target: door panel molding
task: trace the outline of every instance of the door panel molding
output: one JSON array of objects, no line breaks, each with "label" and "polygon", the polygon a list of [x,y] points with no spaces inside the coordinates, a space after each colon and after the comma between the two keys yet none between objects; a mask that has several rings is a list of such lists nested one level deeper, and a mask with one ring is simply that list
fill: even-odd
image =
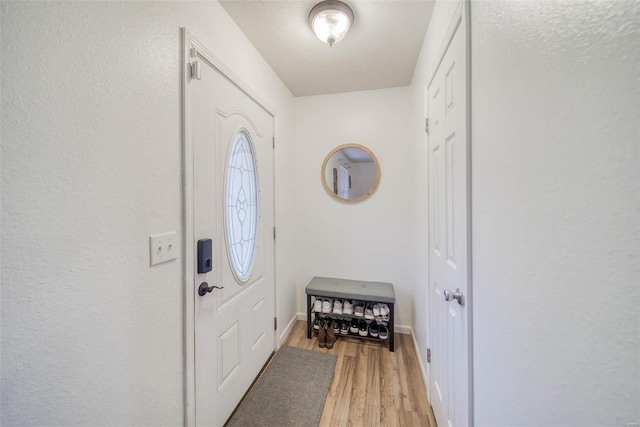
[{"label": "door panel molding", "polygon": [[240,116],[248,122],[255,133],[260,139],[264,139],[264,134],[258,130],[256,125],[251,118],[244,113],[245,112],[237,111],[233,110],[226,113],[222,111],[217,109],[216,111],[216,115],[222,118],[227,119],[236,115]]},{"label": "door panel molding", "polygon": [[[182,211],[183,219],[183,280],[184,294],[183,304],[184,318],[183,364],[184,378],[184,423],[186,427],[196,426],[196,416],[195,329],[195,296],[193,285],[196,275],[194,241],[194,154],[193,135],[191,129],[191,122],[193,115],[188,89],[188,84],[192,80],[190,63],[195,59],[201,60],[211,67],[253,101],[274,120],[275,114],[274,109],[268,104],[247,84],[202,44],[185,28],[181,28],[181,51],[180,55],[181,79],[181,111],[183,171],[182,182],[183,195],[182,199],[183,207]],[[248,294],[255,286],[248,286],[241,294]],[[274,342],[278,341],[274,330]],[[255,124],[248,120],[255,130]],[[275,210],[272,206],[266,209]],[[257,136],[263,136],[256,131]],[[275,295],[275,280],[274,282],[274,297]]]},{"label": "door panel molding", "polygon": [[224,311],[228,307],[232,305],[237,301],[244,298],[247,294],[252,292],[256,288],[264,281],[264,277],[261,276],[260,278],[254,281],[250,284],[243,285],[243,289],[239,292],[233,295],[227,299],[221,299],[223,303],[216,307],[216,313],[218,314]]},{"label": "door panel molding", "polygon": [[[433,69],[429,71],[429,77],[427,81],[427,88],[431,85],[440,66],[442,61],[459,25],[461,24],[463,16],[467,14],[469,9],[469,0],[459,0],[451,22],[444,37],[437,54],[435,64]],[[469,19],[466,19],[466,23],[465,26],[468,34],[469,32]],[[469,68],[469,63],[467,60],[467,68]]]}]

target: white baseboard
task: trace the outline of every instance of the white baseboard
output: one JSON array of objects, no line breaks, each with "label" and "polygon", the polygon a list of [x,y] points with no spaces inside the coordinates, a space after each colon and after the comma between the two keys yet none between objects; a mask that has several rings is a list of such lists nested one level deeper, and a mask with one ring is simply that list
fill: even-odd
[{"label": "white baseboard", "polygon": [[408,335],[412,334],[411,333],[411,326],[405,325],[394,325],[395,332],[398,333]]},{"label": "white baseboard", "polygon": [[411,334],[415,352],[416,352],[418,363],[427,394],[428,399],[430,399],[430,395],[428,382],[428,378],[426,372],[426,366],[423,361],[415,335],[412,327],[411,329]]},{"label": "white baseboard", "polygon": [[[412,330],[411,326],[405,325],[397,325],[396,323],[395,327],[395,331],[396,333],[405,334],[409,335],[412,334]],[[306,313],[299,312],[298,314],[297,312],[297,320],[301,320],[306,321],[307,317]]]},{"label": "white baseboard", "polygon": [[298,320],[299,314],[294,314],[289,322],[282,332],[279,337],[278,345],[278,349],[279,348],[291,331],[296,321]]}]

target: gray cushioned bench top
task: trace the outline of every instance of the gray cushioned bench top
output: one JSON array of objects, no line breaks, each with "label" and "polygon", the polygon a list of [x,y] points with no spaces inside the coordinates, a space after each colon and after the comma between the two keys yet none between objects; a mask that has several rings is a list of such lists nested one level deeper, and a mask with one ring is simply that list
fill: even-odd
[{"label": "gray cushioned bench top", "polygon": [[373,301],[385,303],[395,303],[395,295],[392,283],[360,281],[334,278],[314,277],[306,287],[305,292],[309,295],[341,298]]}]

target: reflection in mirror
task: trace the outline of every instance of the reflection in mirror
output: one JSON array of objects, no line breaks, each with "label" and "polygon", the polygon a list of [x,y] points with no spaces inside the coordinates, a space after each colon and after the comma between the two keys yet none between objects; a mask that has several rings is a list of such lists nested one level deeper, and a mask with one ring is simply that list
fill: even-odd
[{"label": "reflection in mirror", "polygon": [[356,144],[345,144],[331,151],[325,159],[322,169],[323,186],[330,195],[338,200],[346,202],[357,202],[368,198],[377,188],[380,178],[380,167],[376,157],[370,150],[363,146]]}]

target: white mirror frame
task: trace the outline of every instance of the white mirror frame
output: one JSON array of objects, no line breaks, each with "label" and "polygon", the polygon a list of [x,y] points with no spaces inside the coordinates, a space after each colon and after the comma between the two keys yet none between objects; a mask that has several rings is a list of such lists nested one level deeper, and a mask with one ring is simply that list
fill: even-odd
[{"label": "white mirror frame", "polygon": [[[335,200],[346,203],[356,203],[367,199],[377,190],[381,176],[381,170],[379,162],[377,158],[371,150],[362,145],[354,143],[346,143],[335,148],[326,156],[321,168],[321,182],[326,192]],[[327,164],[333,155],[345,148],[357,148],[362,150],[369,154],[373,160],[376,167],[376,176],[374,181],[368,191],[362,195],[358,197],[347,199],[340,197],[333,192],[326,181],[325,175],[325,171]]]}]

